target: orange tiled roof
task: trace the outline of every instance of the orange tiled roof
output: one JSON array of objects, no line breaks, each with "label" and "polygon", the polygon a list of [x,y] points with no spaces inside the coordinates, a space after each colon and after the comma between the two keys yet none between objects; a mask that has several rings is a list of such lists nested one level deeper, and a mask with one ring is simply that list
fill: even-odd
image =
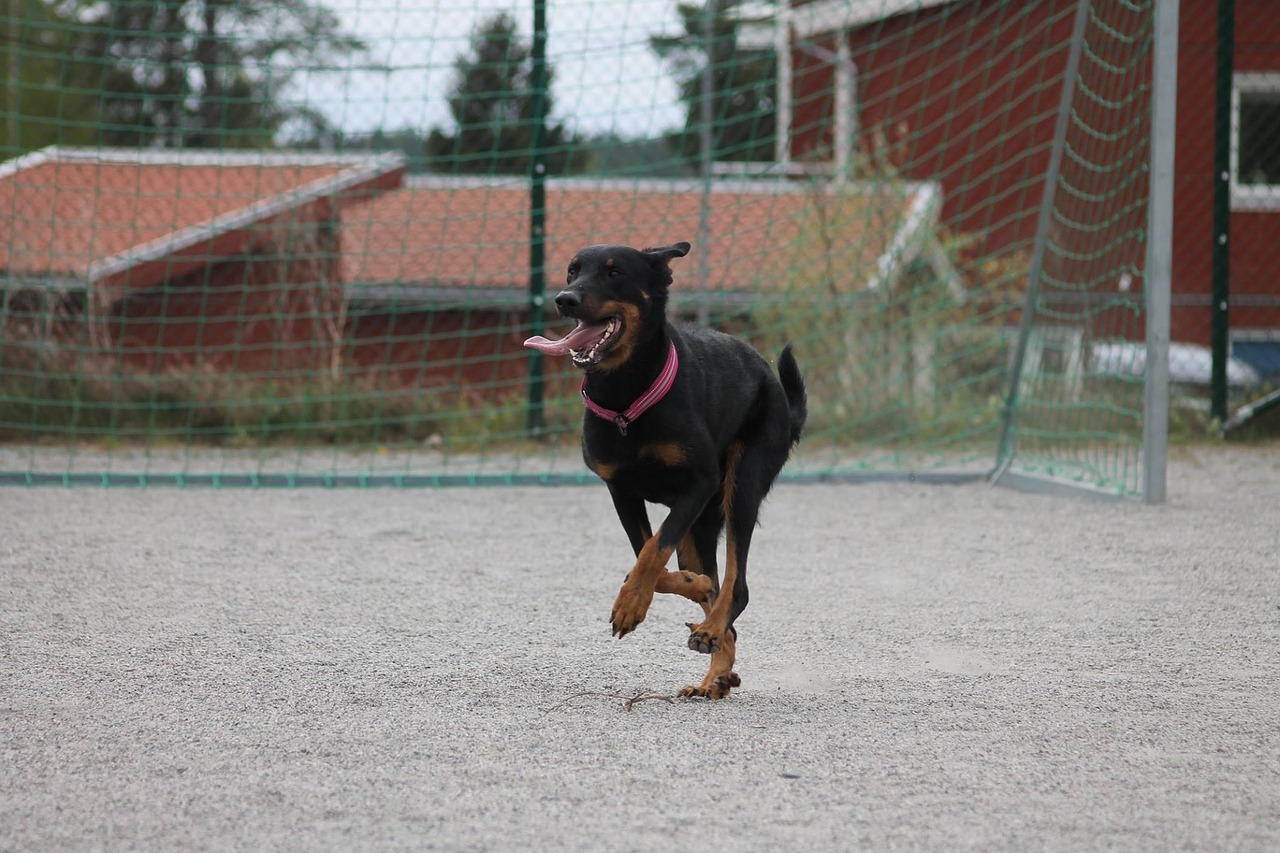
[{"label": "orange tiled roof", "polygon": [[[619,243],[643,247],[685,240],[696,244],[685,266],[698,263],[697,252],[710,252],[710,289],[740,291],[786,289],[799,276],[826,275],[832,263],[863,282],[896,235],[911,203],[906,196],[920,191],[923,185],[871,191],[866,186],[834,195],[796,184],[759,181],[728,181],[715,184],[710,199],[710,246],[698,246],[701,199],[698,181],[594,181],[571,179],[547,182],[546,261],[552,287],[575,250],[594,243]],[[395,284],[463,288],[521,288],[529,279],[529,203],[527,183],[517,179],[422,178],[344,214],[342,239],[344,279],[351,285]]]},{"label": "orange tiled roof", "polygon": [[178,252],[186,244],[278,214],[281,209],[315,200],[329,189],[342,190],[340,176],[362,167],[361,161],[345,158],[264,153],[220,154],[53,148],[0,165],[0,270],[12,275],[90,280],[167,252]]}]

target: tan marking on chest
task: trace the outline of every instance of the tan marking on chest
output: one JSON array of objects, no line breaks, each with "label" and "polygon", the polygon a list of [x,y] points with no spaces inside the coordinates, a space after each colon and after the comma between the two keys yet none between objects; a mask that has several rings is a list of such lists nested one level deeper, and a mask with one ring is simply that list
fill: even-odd
[{"label": "tan marking on chest", "polygon": [[654,459],[669,467],[679,467],[685,464],[687,458],[684,448],[676,443],[661,443],[645,445],[640,451],[640,456]]},{"label": "tan marking on chest", "polygon": [[617,465],[600,462],[592,462],[589,466],[592,471],[603,480],[608,481],[612,479],[616,476],[618,469]]}]

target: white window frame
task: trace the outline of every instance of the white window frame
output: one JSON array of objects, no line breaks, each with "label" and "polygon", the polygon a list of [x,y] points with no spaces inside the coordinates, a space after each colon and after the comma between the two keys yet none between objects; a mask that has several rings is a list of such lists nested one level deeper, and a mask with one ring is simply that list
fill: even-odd
[{"label": "white window frame", "polygon": [[1230,203],[1232,211],[1280,211],[1280,184],[1262,186],[1252,185],[1241,185],[1238,180],[1239,160],[1240,110],[1242,93],[1269,93],[1280,94],[1280,71],[1270,72],[1243,72],[1233,74],[1231,109],[1230,185]]},{"label": "white window frame", "polygon": [[1252,327],[1234,328],[1229,330],[1229,355],[1234,355],[1234,344],[1238,342],[1251,342],[1280,343],[1280,328]]}]

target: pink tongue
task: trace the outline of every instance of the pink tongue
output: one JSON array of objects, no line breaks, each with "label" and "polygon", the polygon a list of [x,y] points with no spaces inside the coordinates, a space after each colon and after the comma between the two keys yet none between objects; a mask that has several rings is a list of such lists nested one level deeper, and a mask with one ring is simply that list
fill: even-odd
[{"label": "pink tongue", "polygon": [[542,336],[535,336],[528,339],[523,343],[525,347],[533,348],[548,355],[560,356],[567,355],[571,349],[581,349],[585,346],[593,343],[603,335],[607,326],[607,321],[603,323],[589,324],[579,321],[577,327],[559,340],[550,340]]}]

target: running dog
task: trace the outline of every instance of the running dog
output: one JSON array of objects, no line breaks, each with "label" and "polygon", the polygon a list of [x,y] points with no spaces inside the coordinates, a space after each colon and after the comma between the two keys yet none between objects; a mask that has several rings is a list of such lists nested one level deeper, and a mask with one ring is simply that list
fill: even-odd
[{"label": "running dog", "polygon": [[[565,288],[554,299],[560,315],[578,322],[561,340],[532,337],[524,345],[552,356],[568,356],[584,373],[581,390],[585,406],[582,445],[585,464],[606,483],[619,519],[637,558],[618,593],[610,616],[613,634],[620,638],[634,631],[645,617],[655,592],[681,595],[703,606],[704,619],[689,625],[688,648],[711,656],[710,668],[700,685],[683,687],[680,696],[724,699],[741,680],[734,670],[737,632],[733,624],[748,604],[747,558],[761,505],[801,434],[807,415],[806,388],[789,344],[781,350],[776,376],[763,357],[742,340],[702,326],[669,323],[666,314],[672,260],[687,255],[690,243],[639,250],[621,245],[596,245],[581,250],[570,260]],[[664,504],[671,510],[654,535],[645,502]],[[727,541],[722,595],[716,552],[723,531]],[[666,570],[673,552],[680,570]]]}]

